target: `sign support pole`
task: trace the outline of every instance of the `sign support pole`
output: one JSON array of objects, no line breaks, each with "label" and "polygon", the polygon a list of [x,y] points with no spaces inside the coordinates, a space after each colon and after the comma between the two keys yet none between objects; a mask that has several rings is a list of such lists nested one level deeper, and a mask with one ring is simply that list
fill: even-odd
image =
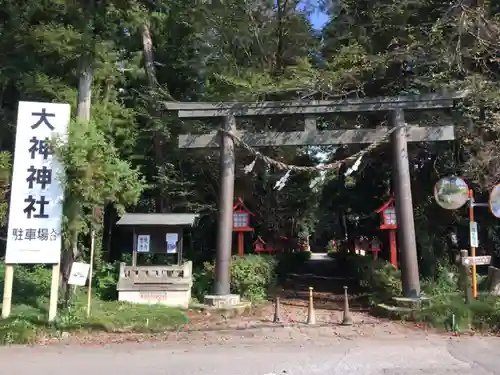
[{"label": "sign support pole", "polygon": [[[470,227],[471,227],[475,224],[474,217],[474,203],[473,192],[471,188],[469,191],[469,217]],[[472,282],[473,298],[477,298],[477,273],[476,266],[474,263],[472,266]],[[476,257],[476,248],[472,242],[471,240],[470,253],[472,257]]]},{"label": "sign support pole", "polygon": [[93,227],[92,227],[91,231],[90,246],[90,252],[89,273],[88,285],[87,300],[87,317],[91,316],[90,315],[91,306],[92,288],[93,265],[94,261],[95,245],[95,231]]},{"label": "sign support pole", "polygon": [[48,321],[51,322],[55,320],[57,314],[58,296],[59,287],[60,267],[60,263],[52,264],[52,269],[51,288],[50,292],[49,311]]},{"label": "sign support pole", "polygon": [[[470,277],[471,272],[469,266],[465,265],[461,265],[462,274],[461,274],[465,292],[465,299],[467,303],[470,303],[473,299],[471,286]],[[467,258],[468,251],[466,250],[462,250],[461,249],[460,254],[462,261],[466,256]]]},{"label": "sign support pole", "polygon": [[11,264],[5,264],[4,289],[3,293],[2,312],[2,318],[7,318],[10,316],[12,301],[13,280],[14,272],[14,266]]}]

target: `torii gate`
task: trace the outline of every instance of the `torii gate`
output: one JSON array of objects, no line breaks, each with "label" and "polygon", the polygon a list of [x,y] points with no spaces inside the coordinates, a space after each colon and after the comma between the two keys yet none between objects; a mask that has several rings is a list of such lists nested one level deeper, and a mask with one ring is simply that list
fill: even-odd
[{"label": "torii gate", "polygon": [[[372,143],[378,141],[389,131],[389,127],[378,127],[373,129],[325,130],[320,132],[316,128],[316,116],[324,114],[354,112],[385,112],[391,114],[392,127],[399,127],[391,135],[394,153],[394,192],[397,197],[396,210],[398,221],[398,236],[401,247],[401,264],[404,297],[416,298],[420,296],[420,285],[412,201],[410,173],[406,142],[441,141],[454,140],[454,125],[434,127],[411,126],[405,124],[404,110],[422,110],[452,108],[456,101],[465,97],[467,93],[456,93],[447,95],[429,94],[431,95],[349,99],[338,101],[300,101],[247,103],[241,102],[204,103],[165,102],[166,110],[177,111],[179,118],[223,118],[222,130],[200,135],[182,134],[179,138],[179,148],[220,148],[220,196],[219,219],[216,255],[216,277],[214,294],[221,297],[230,294],[230,265],[232,237],[232,207],[234,191],[234,178],[235,164],[234,141],[229,133],[234,134],[248,145],[253,147],[358,144]],[[304,131],[255,133],[236,130],[236,117],[275,116],[282,115],[303,114],[305,121]]]}]

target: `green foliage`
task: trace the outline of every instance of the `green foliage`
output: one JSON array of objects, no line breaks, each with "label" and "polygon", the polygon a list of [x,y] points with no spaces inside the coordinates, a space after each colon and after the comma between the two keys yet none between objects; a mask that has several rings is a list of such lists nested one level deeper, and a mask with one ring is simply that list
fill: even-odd
[{"label": "green foliage", "polygon": [[[500,312],[499,314],[500,300],[498,297],[490,296],[481,296],[470,303],[465,303],[463,286],[463,281],[459,276],[459,271],[457,266],[449,266],[443,261],[438,263],[438,270],[435,277],[426,279],[422,283],[422,289],[431,299],[431,306],[415,313],[413,319],[424,323],[434,327],[443,328],[451,331],[455,329],[462,330],[474,329],[484,331],[500,331]],[[453,319],[456,326],[453,328]]]},{"label": "green foliage", "polygon": [[[452,116],[456,126],[456,142],[414,144],[409,150],[416,229],[422,272],[430,290],[451,290],[437,264],[452,253],[445,234],[451,226],[463,242],[468,241],[466,211],[444,211],[433,202],[432,191],[436,180],[445,175],[463,175],[482,201],[487,200],[487,190],[499,180],[500,86],[498,5],[457,7],[441,1],[344,1],[327,8],[328,22],[322,30],[314,30],[306,17],[312,6],[297,7],[297,2],[245,2],[231,0],[215,5],[176,0],[155,3],[137,0],[99,2],[92,10],[85,1],[51,2],[3,0],[4,19],[0,41],[0,64],[1,135],[0,140],[0,223],[5,231],[14,127],[18,100],[68,102],[75,109],[78,79],[83,62],[90,62],[93,72],[91,122],[87,124],[72,123],[69,142],[56,150],[66,168],[66,197],[64,231],[65,249],[78,248],[84,259],[88,259],[88,231],[91,223],[96,230],[97,290],[103,298],[113,297],[114,267],[103,263],[103,258],[118,259],[123,245],[115,238],[107,241],[117,217],[125,208],[143,212],[202,212],[204,221],[192,235],[190,259],[210,257],[215,241],[215,204],[218,200],[219,177],[217,151],[189,152],[177,148],[178,134],[216,129],[219,125],[209,121],[180,121],[160,107],[161,101],[284,100],[322,100],[423,93],[469,89],[469,98],[456,106]],[[358,172],[346,178],[341,170],[328,172],[323,183],[311,189],[310,182],[317,174],[292,174],[285,188],[277,192],[273,187],[282,174],[258,161],[252,173],[244,174],[241,167],[253,160],[245,151],[237,149],[235,196],[241,196],[255,215],[252,223],[269,242],[281,236],[313,238],[321,249],[332,236],[374,235],[379,223],[374,211],[391,195],[391,153],[386,145],[364,157]],[[264,148],[263,153],[285,163],[310,166],[343,158],[359,150],[359,144],[339,147]],[[324,115],[317,119],[319,129],[364,128],[387,124],[386,114],[341,114]],[[377,300],[389,298],[383,288],[396,292],[400,289],[390,268],[380,264],[355,268],[367,289],[373,283]],[[476,212],[483,248],[500,260],[500,224],[485,210]],[[302,117],[271,118],[246,119],[237,126],[248,129],[289,131],[301,126]],[[431,126],[443,123],[445,113],[439,110],[423,113],[404,112],[410,122]],[[142,42],[146,25],[151,33],[154,77],[146,75]],[[279,259],[278,272],[297,270],[303,263],[302,254]],[[200,290],[210,290],[213,278],[202,272],[196,276]],[[91,213],[96,206],[103,208],[108,232]],[[251,288],[239,283],[232,288]],[[101,241],[108,252],[101,254]]]},{"label": "green foliage", "polygon": [[349,254],[339,253],[338,261],[340,269],[342,269],[350,276],[357,280],[360,288],[369,294],[369,303],[373,306],[379,303],[391,302],[393,296],[400,296],[402,292],[401,275],[400,271],[395,269],[391,264],[381,260],[373,261],[372,257],[361,256],[353,254]]},{"label": "green foliage", "polygon": [[[271,256],[250,254],[243,257],[233,256],[231,263],[231,292],[238,294],[250,301],[259,301],[265,299],[269,290],[275,284],[275,270],[277,263],[275,259]],[[203,295],[212,293],[213,283],[215,276],[215,264],[206,262],[201,272],[195,273],[194,278],[193,294],[197,299],[202,300]]]},{"label": "green foliage", "polygon": [[69,141],[59,140],[56,145],[56,153],[58,158],[64,166],[65,175],[63,176],[66,188],[66,200],[71,208],[77,206],[71,224],[80,229],[84,223],[84,219],[93,217],[93,209],[112,203],[119,213],[124,211],[124,206],[136,204],[142,191],[145,187],[144,181],[138,170],[132,167],[130,162],[120,159],[118,151],[108,140],[95,122],[91,121],[87,124],[74,123],[70,126]]},{"label": "green foliage", "polygon": [[275,279],[276,260],[272,256],[258,255],[251,254],[244,257],[234,257],[231,266],[231,287],[235,293],[237,293],[251,301],[258,301],[267,297],[267,293],[270,287],[274,285]]},{"label": "green foliage", "polygon": [[[422,290],[425,296],[430,298],[430,305],[411,313],[397,313],[392,316],[416,321],[438,328],[443,328],[451,331],[457,329],[461,330],[474,329],[481,330],[500,331],[500,298],[491,296],[478,298],[467,305],[464,301],[464,292],[458,287],[457,268],[448,266],[443,262],[439,263],[435,277],[422,280]],[[349,254],[338,255],[337,259],[351,276],[359,281],[360,288],[368,293],[368,299],[372,307],[382,303],[393,305],[392,297],[401,295],[402,289],[400,272],[395,270],[390,264],[382,261],[373,262],[370,258]],[[457,326],[453,328],[453,322]]]},{"label": "green foliage", "polygon": [[[36,265],[32,266],[19,266],[15,267],[13,286],[13,305],[32,306],[41,307],[42,302],[49,297],[51,281],[51,268],[40,265]],[[0,262],[0,290],[3,290],[4,283],[5,265]]]},{"label": "green foliage", "polygon": [[95,270],[94,279],[96,292],[99,297],[103,300],[117,300],[117,292],[116,288],[119,278],[119,274],[120,262],[117,261],[113,263],[103,263]]},{"label": "green foliage", "polygon": [[288,273],[295,272],[299,271],[306,261],[310,260],[312,252],[308,251],[298,251],[296,252],[286,252],[280,253],[276,255],[277,265],[277,271],[278,275],[283,276]]},{"label": "green foliage", "polygon": [[10,180],[12,164],[12,157],[10,152],[2,151],[4,152],[0,152],[0,227],[7,225],[8,211],[7,195],[9,188]]},{"label": "green foliage", "polygon": [[459,292],[459,271],[457,266],[451,266],[443,260],[437,263],[437,267],[433,277],[429,277],[421,281],[421,286],[422,292],[429,296],[436,296],[452,294]]},{"label": "green foliage", "polygon": [[39,332],[39,327],[24,316],[21,315],[14,318],[10,318],[6,320],[2,320],[0,323],[0,345],[23,344],[32,344],[36,342]]},{"label": "green foliage", "polygon": [[499,311],[500,305],[500,299],[497,297],[482,297],[469,303],[465,303],[462,294],[452,293],[454,294],[443,295],[433,298],[430,307],[414,313],[412,319],[437,328],[443,328],[450,331],[456,330],[461,331],[465,331],[471,329],[482,331],[487,331],[500,332],[500,315]]},{"label": "green foliage", "polygon": [[[180,327],[188,322],[187,318],[183,312],[177,309],[169,308],[159,305],[142,305],[123,303],[115,301],[111,302],[104,301],[94,296],[91,303],[91,315],[88,319],[86,313],[87,296],[81,291],[77,291],[69,308],[65,310],[60,310],[56,319],[53,323],[47,323],[47,316],[51,279],[51,269],[40,266],[27,267],[17,266],[14,275],[13,298],[13,308],[11,317],[0,321],[0,345],[33,343],[44,337],[58,337],[64,332],[85,332],[95,331],[118,332],[158,332]],[[97,280],[101,295],[110,289],[102,270]],[[4,265],[0,263],[0,287],[3,291]],[[107,266],[108,273],[112,266]]]}]

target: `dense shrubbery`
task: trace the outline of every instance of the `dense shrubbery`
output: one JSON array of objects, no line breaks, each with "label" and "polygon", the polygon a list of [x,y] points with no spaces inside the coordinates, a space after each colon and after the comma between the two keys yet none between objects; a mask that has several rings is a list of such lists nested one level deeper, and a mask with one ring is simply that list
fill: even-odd
[{"label": "dense shrubbery", "polygon": [[[251,301],[258,301],[264,299],[267,295],[268,290],[275,284],[275,280],[277,261],[274,257],[265,255],[255,255],[251,254],[244,257],[234,256],[231,263],[231,291],[242,296],[242,297]],[[213,284],[215,277],[215,263],[206,262],[200,272],[196,272],[193,289],[193,296],[199,300],[202,300],[205,294],[210,294],[213,290]]]},{"label": "dense shrubbery", "polygon": [[[243,257],[233,256],[231,266],[231,291],[250,301],[257,301],[266,299],[269,289],[273,287],[281,275],[299,270],[304,263],[311,258],[311,252],[307,251],[301,252],[285,253],[274,256],[250,254]],[[212,292],[214,278],[215,278],[215,262],[205,262],[202,270],[195,272],[194,279],[193,296],[200,301],[203,300],[203,296]]]},{"label": "dense shrubbery", "polygon": [[336,258],[340,269],[355,280],[358,284],[358,288],[362,291],[367,292],[369,296],[369,301],[371,305],[390,301],[393,296],[400,295],[402,291],[401,276],[400,271],[395,269],[392,265],[382,260],[373,261],[371,257],[361,256],[342,252],[337,254]]},{"label": "dense shrubbery", "polygon": [[120,262],[117,262],[111,263],[105,263],[100,266],[95,272],[94,279],[94,283],[97,295],[104,300],[116,300],[118,296],[116,288],[118,281]]}]

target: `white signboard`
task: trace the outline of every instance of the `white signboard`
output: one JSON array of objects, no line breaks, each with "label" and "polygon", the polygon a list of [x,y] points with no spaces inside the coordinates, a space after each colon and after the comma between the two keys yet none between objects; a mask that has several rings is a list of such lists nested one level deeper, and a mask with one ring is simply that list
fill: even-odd
[{"label": "white signboard", "polygon": [[68,284],[72,285],[83,286],[85,285],[89,274],[90,266],[90,265],[86,263],[75,262],[72,264],[70,276],[68,282]]},{"label": "white signboard", "polygon": [[49,140],[59,135],[66,137],[70,118],[70,104],[65,104],[30,102],[19,102],[9,213],[8,233],[5,263],[10,264],[36,263],[47,264],[56,264],[60,262],[61,243],[61,229],[63,194],[63,187],[59,180],[59,175],[62,171],[62,167],[55,159],[49,145]]},{"label": "white signboard", "polygon": [[150,251],[150,235],[138,235],[137,240],[137,252],[145,253]]},{"label": "white signboard", "polygon": [[177,253],[177,247],[178,237],[178,233],[167,233],[166,235],[167,249],[167,253],[169,254],[173,254]]},{"label": "white signboard", "polygon": [[478,234],[477,222],[471,222],[470,225],[470,246],[475,248],[479,247]]},{"label": "white signboard", "polygon": [[487,265],[491,263],[491,256],[478,256],[474,257],[469,256],[462,258],[462,264],[466,266],[479,265]]}]

